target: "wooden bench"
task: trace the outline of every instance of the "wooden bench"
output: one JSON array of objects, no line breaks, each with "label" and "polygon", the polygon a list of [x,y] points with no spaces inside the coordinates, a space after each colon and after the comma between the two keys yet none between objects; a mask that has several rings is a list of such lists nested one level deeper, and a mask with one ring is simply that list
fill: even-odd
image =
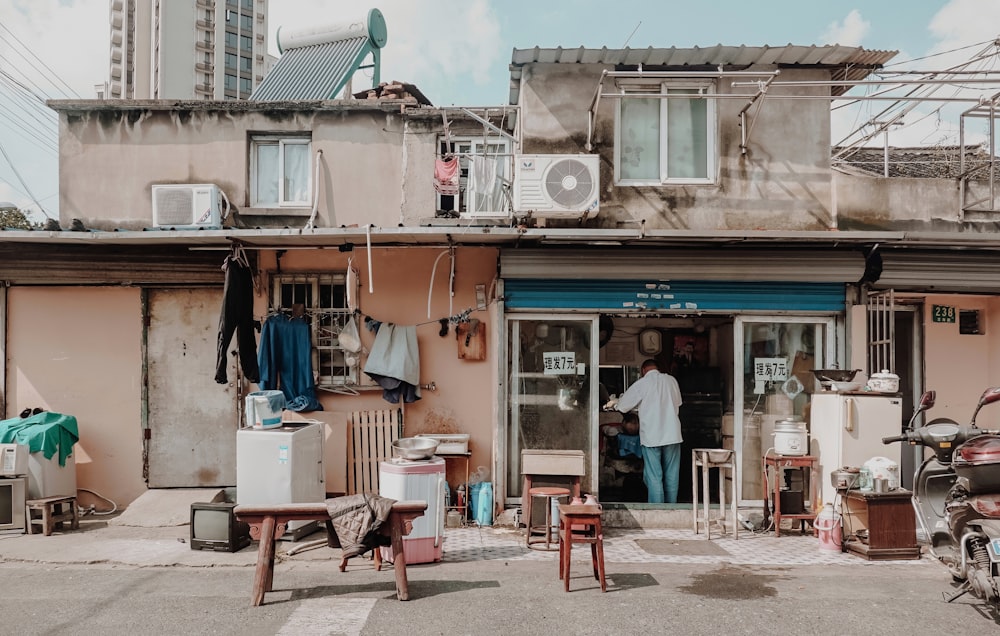
[{"label": "wooden bench", "polygon": [[[251,537],[259,542],[257,562],[253,584],[251,604],[257,606],[262,605],[265,593],[272,590],[275,550],[276,541],[283,535],[289,522],[295,520],[327,522],[328,531],[332,527],[326,503],[290,503],[270,505],[239,505],[234,508],[234,515],[240,520],[249,524]],[[390,538],[393,551],[397,598],[403,602],[409,599],[403,544],[403,537],[411,533],[413,520],[423,516],[428,504],[423,501],[400,501],[393,504],[388,520],[380,528],[379,533]],[[341,561],[340,570],[344,572],[346,559]]]}]

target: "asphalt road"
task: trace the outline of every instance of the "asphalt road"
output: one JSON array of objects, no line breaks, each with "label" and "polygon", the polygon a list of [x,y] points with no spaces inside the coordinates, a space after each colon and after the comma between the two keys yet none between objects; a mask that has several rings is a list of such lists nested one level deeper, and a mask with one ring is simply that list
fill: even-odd
[{"label": "asphalt road", "polygon": [[953,590],[948,573],[935,563],[878,563],[867,567],[608,564],[609,590],[603,595],[584,562],[574,562],[569,594],[563,591],[554,563],[489,561],[408,566],[411,601],[396,601],[391,565],[376,573],[368,560],[353,559],[346,573],[337,572],[335,560],[277,564],[273,591],[267,594],[263,607],[248,606],[253,567],[119,566],[8,562],[0,563],[0,634],[157,634],[161,635],[368,634],[674,634],[718,636],[722,634],[913,634],[998,633],[998,614],[967,594],[952,603],[944,603],[941,593]]}]

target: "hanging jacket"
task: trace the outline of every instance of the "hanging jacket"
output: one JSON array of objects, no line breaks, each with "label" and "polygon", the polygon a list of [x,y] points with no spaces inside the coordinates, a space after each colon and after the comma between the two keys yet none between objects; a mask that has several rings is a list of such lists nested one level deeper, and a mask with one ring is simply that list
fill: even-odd
[{"label": "hanging jacket", "polygon": [[311,337],[310,326],[301,318],[277,314],[267,319],[262,328],[258,359],[260,374],[259,386],[263,390],[281,390],[286,397],[286,409],[298,412],[324,410],[316,397],[315,382],[313,375]]}]

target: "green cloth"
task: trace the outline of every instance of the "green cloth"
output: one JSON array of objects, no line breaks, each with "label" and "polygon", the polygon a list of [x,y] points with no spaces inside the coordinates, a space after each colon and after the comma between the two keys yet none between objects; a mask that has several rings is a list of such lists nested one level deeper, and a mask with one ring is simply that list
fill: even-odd
[{"label": "green cloth", "polygon": [[77,419],[73,416],[44,411],[26,418],[16,418],[0,421],[0,443],[17,443],[27,446],[30,453],[41,451],[46,459],[50,459],[58,452],[60,466],[65,466],[66,458],[73,453],[73,446],[79,439]]}]

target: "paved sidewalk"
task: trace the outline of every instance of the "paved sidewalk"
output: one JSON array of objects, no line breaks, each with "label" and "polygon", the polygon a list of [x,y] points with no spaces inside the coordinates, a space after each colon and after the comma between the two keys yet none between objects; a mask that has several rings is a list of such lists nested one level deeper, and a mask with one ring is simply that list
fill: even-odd
[{"label": "paved sidewalk", "polygon": [[[192,550],[188,544],[189,527],[185,525],[162,527],[140,527],[109,525],[106,518],[84,517],[79,531],[57,531],[52,535],[0,535],[0,562],[80,563],[89,564],[100,563],[145,566],[186,566],[195,567],[252,566],[256,560],[256,543],[236,553]],[[852,554],[820,549],[818,540],[810,534],[802,535],[795,532],[777,537],[772,532],[757,534],[741,531],[739,539],[714,534],[712,541],[687,529],[605,529],[605,562],[610,563],[660,563],[758,565],[839,565],[851,567],[868,567],[880,565]],[[557,552],[530,549],[525,546],[523,530],[517,531],[509,527],[466,527],[445,529],[442,563],[486,561],[557,561]],[[306,549],[306,545],[326,538],[322,530],[295,542],[280,541],[277,556],[280,563],[328,561],[335,566],[339,559],[339,551],[321,547]],[[927,565],[935,562],[926,555],[920,559],[883,562],[901,565]],[[582,546],[573,549],[574,560],[589,560],[589,550]]]}]

